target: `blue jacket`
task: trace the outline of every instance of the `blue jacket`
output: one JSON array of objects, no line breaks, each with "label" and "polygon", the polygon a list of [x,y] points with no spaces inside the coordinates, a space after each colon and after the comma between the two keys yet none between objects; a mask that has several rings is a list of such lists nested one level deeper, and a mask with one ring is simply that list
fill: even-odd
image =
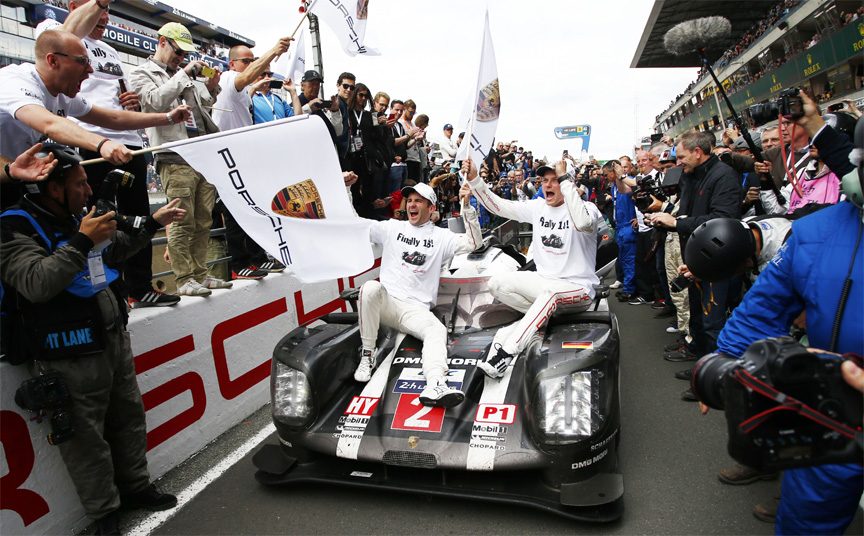
[{"label": "blue jacket", "polygon": [[631,221],[636,218],[636,211],[634,202],[630,193],[623,193],[618,189],[616,185],[612,185],[612,195],[614,199],[615,213],[615,228],[617,229],[631,225]]},{"label": "blue jacket", "polygon": [[[741,356],[749,345],[757,339],[787,335],[792,321],[805,308],[809,343],[813,348],[828,349],[833,324],[844,280],[848,272],[861,220],[860,210],[849,202],[842,202],[793,222],[791,237],[759,276],[741,304],[737,307],[718,338],[718,350],[734,356]],[[855,252],[855,263],[851,275],[853,283],[842,321],[837,353],[864,353],[864,286],[864,243]]]}]

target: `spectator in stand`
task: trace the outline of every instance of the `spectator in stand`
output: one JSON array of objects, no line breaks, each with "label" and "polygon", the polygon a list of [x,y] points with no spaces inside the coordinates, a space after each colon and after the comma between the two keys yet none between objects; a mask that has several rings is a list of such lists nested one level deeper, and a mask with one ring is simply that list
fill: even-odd
[{"label": "spectator in stand", "polygon": [[348,101],[354,93],[356,88],[356,76],[349,72],[342,72],[337,79],[337,100],[342,117],[343,129],[341,135],[336,136],[336,144],[338,156],[343,164],[343,171],[347,171],[346,164],[351,160],[348,156],[349,150],[349,132]]},{"label": "spectator in stand", "polygon": [[419,146],[425,139],[425,132],[423,131],[414,124],[414,117],[416,113],[416,103],[410,99],[404,102],[404,109],[401,121],[405,131],[410,136],[406,146],[407,155],[405,161],[407,165],[408,178],[418,183],[422,182],[423,178]]},{"label": "spectator in stand", "polygon": [[254,124],[259,124],[302,114],[302,106],[299,100],[296,87],[290,78],[282,81],[283,89],[287,91],[291,99],[291,103],[286,102],[278,95],[270,91],[270,83],[277,80],[273,78],[274,73],[270,71],[269,66],[261,74],[256,82],[249,87],[252,95],[253,119]]},{"label": "spectator in stand", "polygon": [[346,162],[354,173],[358,176],[358,180],[351,186],[352,196],[355,209],[360,217],[375,219],[376,211],[386,207],[390,199],[376,197],[382,189],[382,184],[375,184],[375,178],[384,168],[384,159],[379,151],[381,145],[383,125],[378,124],[377,115],[367,109],[371,92],[365,84],[357,83],[348,100],[349,138],[349,148]]},{"label": "spectator in stand", "polygon": [[428,183],[429,179],[429,173],[430,167],[428,157],[430,149],[425,139],[426,128],[428,127],[429,119],[427,115],[423,114],[420,114],[415,117],[414,122],[415,126],[420,129],[423,133],[422,141],[418,145],[418,151],[420,159],[421,169],[421,173],[424,183]]},{"label": "spectator in stand", "polygon": [[443,136],[439,143],[439,151],[440,157],[444,160],[451,160],[455,159],[458,147],[456,143],[452,138],[452,135],[454,130],[452,124],[444,124],[443,131]]},{"label": "spectator in stand", "polygon": [[337,137],[343,133],[343,116],[340,106],[338,96],[334,95],[330,100],[330,107],[324,106],[324,102],[319,96],[320,89],[323,78],[317,70],[306,70],[301,82],[302,93],[299,98],[304,114],[310,114],[320,117],[327,127],[338,153]]},{"label": "spectator in stand", "polygon": [[[400,100],[394,100],[391,105],[391,113],[388,117],[388,124],[395,119],[395,122],[391,128],[393,138],[394,152],[394,160],[390,170],[391,192],[401,189],[408,178],[407,163],[406,164],[408,143],[412,141],[412,139],[401,120],[404,110],[404,103]],[[397,182],[402,185],[398,187]]]},{"label": "spectator in stand", "polygon": [[[168,126],[149,128],[147,133],[153,145],[158,146],[170,141],[178,141],[219,131],[206,109],[213,104],[220,90],[218,73],[200,86],[193,84],[193,78],[200,73],[205,64],[199,61],[190,61],[184,69],[178,68],[187,53],[196,50],[191,35],[185,27],[177,23],[168,23],[160,29],[156,53],[145,63],[133,70],[130,77],[131,88],[138,94],[143,111],[162,112],[184,102],[190,107],[192,115],[189,121],[173,121]],[[181,199],[179,207],[187,211],[183,220],[173,223],[167,236],[172,270],[175,275],[178,295],[209,296],[212,288],[230,288],[231,283],[207,276],[206,254],[216,190],[206,179],[177,154],[169,150],[159,150],[155,155],[157,171],[162,180],[168,200]]]},{"label": "spectator in stand", "polygon": [[[382,92],[377,92],[373,98],[372,107],[378,125],[382,125],[378,150],[383,160],[383,168],[374,176],[374,184],[380,186],[375,198],[385,199],[396,190],[401,190],[401,179],[399,185],[392,184],[391,177],[391,167],[395,158],[395,141],[392,128],[398,121],[394,113],[392,118],[386,114],[390,101],[389,94]],[[389,218],[388,213],[389,209],[386,207],[377,211],[376,218],[380,220]]]},{"label": "spectator in stand", "polygon": [[779,147],[780,143],[780,134],[779,127],[772,127],[766,129],[762,131],[761,138],[762,148],[764,152],[774,147]]}]

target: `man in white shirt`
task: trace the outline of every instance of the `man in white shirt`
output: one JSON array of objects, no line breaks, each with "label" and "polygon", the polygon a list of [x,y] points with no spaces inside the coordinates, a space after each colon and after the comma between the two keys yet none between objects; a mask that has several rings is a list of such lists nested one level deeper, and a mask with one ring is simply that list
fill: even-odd
[{"label": "man in white shirt", "polygon": [[601,214],[594,204],[583,202],[579,191],[565,173],[566,164],[562,161],[555,164],[555,169],[543,165],[537,170],[545,197],[523,202],[505,200],[494,194],[478,175],[476,167],[468,158],[462,165],[462,175],[466,177],[475,197],[490,211],[504,218],[532,224],[532,250],[537,272],[524,271],[494,275],[488,282],[489,290],[495,298],[525,314],[523,319],[498,330],[492,345],[498,351],[477,366],[491,378],[502,378],[515,359],[527,346],[535,334],[560,306],[573,311],[586,310],[592,302],[599,280],[595,273],[597,238],[597,221]]},{"label": "man in white shirt", "polygon": [[456,143],[452,138],[452,136],[454,129],[452,124],[444,124],[443,131],[444,136],[439,143],[439,150],[442,161],[453,160],[455,159],[458,147]]},{"label": "man in white shirt", "polygon": [[[102,40],[109,21],[110,0],[69,0],[70,13],[62,24],[54,19],[45,19],[36,28],[36,36],[49,29],[61,29],[72,33],[81,39],[88,53],[94,73],[82,83],[80,94],[90,103],[111,110],[125,110],[136,111],[140,108],[137,93],[128,90],[129,85],[123,74],[119,52]],[[152,287],[152,246],[147,245],[116,267],[123,272],[123,292],[133,308],[174,305],[180,301],[180,296],[163,294]],[[146,216],[151,211],[147,189],[147,161],[143,153],[135,156],[120,168],[133,174],[136,178],[129,187],[117,190],[117,207],[123,215]],[[86,130],[123,145],[132,152],[140,150],[144,144],[135,130],[112,130],[72,119]],[[107,162],[87,166],[87,177],[93,193],[87,203],[88,207],[95,205],[100,195],[100,187],[107,174],[117,166]],[[86,160],[100,157],[93,151],[81,149],[79,154]]]},{"label": "man in white shirt", "polygon": [[434,225],[430,220],[437,203],[436,195],[430,186],[420,183],[402,189],[409,221],[386,220],[374,223],[370,230],[370,240],[383,246],[379,281],[368,281],[360,288],[359,305],[360,330],[362,343],[360,364],[355,372],[355,380],[366,383],[370,380],[376,361],[376,342],[380,323],[395,328],[423,341],[422,364],[426,385],[418,398],[424,406],[454,407],[464,401],[464,393],[447,385],[447,330],[429,309],[436,304],[442,263],[456,255],[473,251],[483,243],[475,209],[468,204],[469,189],[464,187],[460,192],[463,216],[467,233],[458,234]]},{"label": "man in white shirt", "polygon": [[188,106],[178,106],[167,112],[145,114],[123,110],[109,110],[92,104],[79,94],[83,82],[94,72],[84,44],[73,33],[57,30],[44,31],[37,39],[35,47],[36,64],[11,65],[0,69],[0,154],[9,158],[14,158],[27,150],[34,144],[49,138],[56,142],[95,151],[115,165],[131,160],[131,151],[123,145],[98,134],[83,129],[66,117],[75,117],[90,124],[117,130],[125,130],[172,124],[184,121],[190,116]]}]

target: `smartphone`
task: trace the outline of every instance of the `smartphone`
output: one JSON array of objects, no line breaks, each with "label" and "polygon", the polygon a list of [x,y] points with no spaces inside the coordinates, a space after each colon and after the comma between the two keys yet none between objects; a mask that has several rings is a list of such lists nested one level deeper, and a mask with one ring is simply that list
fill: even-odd
[{"label": "smartphone", "polygon": [[569,153],[569,152],[566,148],[563,152],[564,155],[568,155]]},{"label": "smartphone", "polygon": [[321,108],[330,108],[332,105],[332,100],[325,100],[320,103],[317,105]]},{"label": "smartphone", "polygon": [[391,113],[388,117],[388,119],[386,120],[390,121],[394,120],[396,116],[396,113]]},{"label": "smartphone", "polygon": [[274,89],[281,89],[283,86],[283,81],[281,80],[271,80],[269,83],[269,88]]},{"label": "smartphone", "polygon": [[214,77],[216,73],[215,69],[212,68],[207,66],[203,66],[201,72],[202,75],[208,78],[212,78]]},{"label": "smartphone", "polygon": [[831,113],[842,110],[844,108],[844,104],[842,103],[837,103],[830,105],[827,109],[827,111]]}]

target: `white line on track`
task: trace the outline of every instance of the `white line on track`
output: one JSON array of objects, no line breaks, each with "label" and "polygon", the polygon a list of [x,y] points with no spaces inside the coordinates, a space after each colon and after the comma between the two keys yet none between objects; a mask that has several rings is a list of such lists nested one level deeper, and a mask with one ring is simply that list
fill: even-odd
[{"label": "white line on track", "polygon": [[132,527],[127,528],[124,534],[131,536],[147,536],[175,515],[198,494],[270,435],[275,432],[275,427],[271,422],[257,434],[248,440],[177,495],[178,503],[176,507],[168,510],[151,514]]}]

